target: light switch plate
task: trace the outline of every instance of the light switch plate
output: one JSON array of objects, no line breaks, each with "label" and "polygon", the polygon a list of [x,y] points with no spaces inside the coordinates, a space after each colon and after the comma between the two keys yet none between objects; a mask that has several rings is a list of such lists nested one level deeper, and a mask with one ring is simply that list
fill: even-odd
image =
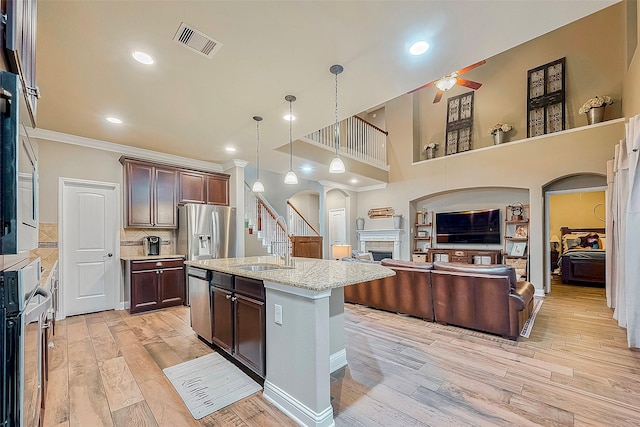
[{"label": "light switch plate", "polygon": [[282,325],[282,306],[277,304],[275,304],[275,323],[279,325]]}]

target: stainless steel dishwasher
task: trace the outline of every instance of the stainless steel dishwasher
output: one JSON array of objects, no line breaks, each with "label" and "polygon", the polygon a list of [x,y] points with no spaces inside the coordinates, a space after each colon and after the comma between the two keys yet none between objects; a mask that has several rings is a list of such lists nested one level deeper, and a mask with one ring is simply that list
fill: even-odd
[{"label": "stainless steel dishwasher", "polygon": [[210,290],[209,288],[211,276],[211,271],[192,267],[189,267],[187,275],[190,305],[190,309],[191,327],[199,336],[212,344],[212,331],[211,326],[212,322],[212,318],[210,298]]}]

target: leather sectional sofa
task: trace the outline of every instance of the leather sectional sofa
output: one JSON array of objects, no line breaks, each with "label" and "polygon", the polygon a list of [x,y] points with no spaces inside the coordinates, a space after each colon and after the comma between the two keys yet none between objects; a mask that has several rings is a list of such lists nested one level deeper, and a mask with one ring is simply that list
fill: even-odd
[{"label": "leather sectional sofa", "polygon": [[499,335],[516,341],[533,308],[533,297],[535,289],[531,283],[523,280],[518,281],[513,267],[502,265],[474,265],[448,262],[422,263],[384,259],[381,264],[396,271],[396,276],[385,278],[350,286],[344,288],[345,302],[357,303],[380,309],[414,316],[425,320],[467,328]]}]

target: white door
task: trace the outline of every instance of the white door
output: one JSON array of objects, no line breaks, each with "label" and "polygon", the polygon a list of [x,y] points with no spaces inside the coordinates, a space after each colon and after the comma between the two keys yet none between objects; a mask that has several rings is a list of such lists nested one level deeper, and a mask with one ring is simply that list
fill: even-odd
[{"label": "white door", "polygon": [[346,212],[344,208],[340,208],[338,209],[329,209],[329,241],[330,245],[339,244],[347,244],[346,235]]},{"label": "white door", "polygon": [[60,283],[63,305],[61,309],[65,316],[87,313],[117,308],[120,294],[119,267],[119,192],[119,184],[84,181],[60,178],[60,190],[61,198],[59,206],[60,252]]}]

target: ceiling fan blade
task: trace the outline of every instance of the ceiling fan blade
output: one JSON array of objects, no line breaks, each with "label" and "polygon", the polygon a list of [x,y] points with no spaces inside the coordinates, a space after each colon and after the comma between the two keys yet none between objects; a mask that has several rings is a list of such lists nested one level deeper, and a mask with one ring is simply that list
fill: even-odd
[{"label": "ceiling fan blade", "polygon": [[436,80],[433,81],[428,83],[408,92],[408,94],[410,94],[418,91],[424,88],[432,86],[438,81]]},{"label": "ceiling fan blade", "polygon": [[483,60],[469,66],[463,68],[457,71],[458,76],[459,75],[467,72],[475,68],[485,64],[486,62],[487,61]]},{"label": "ceiling fan blade", "polygon": [[434,98],[434,99],[433,103],[437,103],[440,102],[441,99],[444,93],[444,92],[438,89]]},{"label": "ceiling fan blade", "polygon": [[457,84],[476,90],[480,88],[482,85],[482,83],[477,82],[469,80],[458,78],[457,79]]}]

